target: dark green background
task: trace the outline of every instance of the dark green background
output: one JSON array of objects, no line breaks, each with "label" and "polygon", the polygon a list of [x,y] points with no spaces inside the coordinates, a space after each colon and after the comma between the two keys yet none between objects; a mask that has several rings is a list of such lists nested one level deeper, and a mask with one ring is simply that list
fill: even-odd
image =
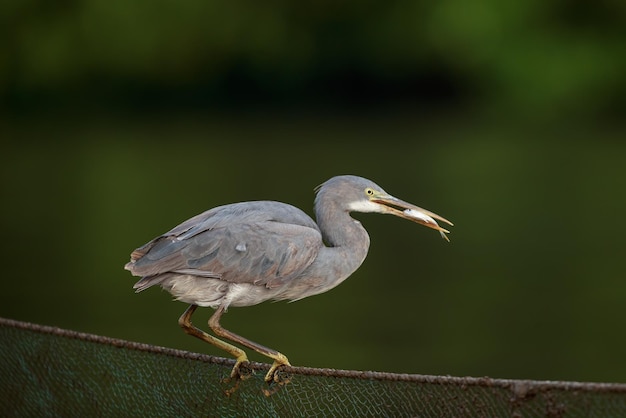
[{"label": "dark green background", "polygon": [[[132,276],[121,269],[134,248],[209,207],[242,200],[269,199],[289,202],[311,213],[314,187],[333,175],[350,173],[370,178],[394,195],[443,215],[455,223],[449,245],[434,232],[402,220],[376,215],[356,215],[369,230],[372,244],[367,262],[349,280],[329,293],[292,304],[278,303],[232,310],[222,319],[226,327],[285,353],[295,365],[432,374],[626,382],[626,285],[624,239],[626,232],[626,127],[624,123],[626,88],[626,7],[623,2],[527,1],[512,5],[495,1],[385,2],[137,2],[84,0],[60,2],[6,1],[0,8],[0,74],[3,264],[0,316],[132,340],[215,354],[222,354],[182,333],[175,322],[186,306],[155,289],[135,296]],[[198,311],[195,323],[203,325],[211,310]]]}]

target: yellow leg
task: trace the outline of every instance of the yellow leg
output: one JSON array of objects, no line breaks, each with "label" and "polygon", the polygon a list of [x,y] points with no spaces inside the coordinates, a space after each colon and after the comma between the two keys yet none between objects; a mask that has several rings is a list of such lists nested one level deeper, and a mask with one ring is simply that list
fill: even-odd
[{"label": "yellow leg", "polygon": [[274,379],[274,374],[279,367],[285,365],[290,366],[288,358],[278,351],[271,349],[249,340],[223,328],[220,324],[219,321],[224,311],[224,307],[220,306],[209,320],[209,326],[215,334],[221,337],[240,344],[274,360],[272,365],[265,377],[265,381],[269,382]]},{"label": "yellow leg", "polygon": [[236,358],[236,363],[231,373],[231,377],[239,376],[239,368],[241,364],[248,361],[246,353],[241,349],[219,339],[214,337],[207,333],[192,325],[191,321],[191,317],[198,306],[191,304],[186,310],[179,319],[178,323],[183,328],[184,332],[211,344],[227,352]]}]

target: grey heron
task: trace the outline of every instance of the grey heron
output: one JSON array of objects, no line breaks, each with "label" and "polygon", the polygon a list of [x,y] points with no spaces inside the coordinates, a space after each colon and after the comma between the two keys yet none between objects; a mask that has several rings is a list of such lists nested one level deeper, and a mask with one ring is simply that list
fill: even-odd
[{"label": "grey heron", "polygon": [[[360,222],[350,216],[350,212],[370,212],[393,215],[413,221],[438,231],[447,240],[446,234],[450,232],[438,225],[437,220],[452,225],[450,221],[440,216],[390,195],[372,181],[357,176],[344,175],[331,178],[317,188],[314,209],[317,223],[301,210],[288,204],[272,201],[250,201],[219,206],[191,218],[132,252],[130,262],[124,266],[134,275],[142,278],[133,286],[137,293],[157,284],[172,294],[175,299],[190,305],[179,319],[179,324],[185,332],[226,351],[237,359],[230,376],[238,377],[241,364],[248,361],[245,351],[224,340],[240,344],[273,360],[273,364],[264,378],[271,382],[278,367],[290,364],[286,356],[277,351],[254,342],[223,328],[220,324],[220,318],[227,308],[251,306],[270,300],[297,300],[328,291],[349,277],[363,262],[367,254],[370,242],[368,234]],[[195,327],[190,320],[197,306],[216,309],[208,322],[215,336]]]}]

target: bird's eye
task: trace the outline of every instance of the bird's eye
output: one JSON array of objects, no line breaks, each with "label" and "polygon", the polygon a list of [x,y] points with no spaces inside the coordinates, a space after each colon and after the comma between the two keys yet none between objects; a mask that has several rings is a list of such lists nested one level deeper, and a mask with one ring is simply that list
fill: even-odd
[{"label": "bird's eye", "polygon": [[369,196],[373,196],[374,194],[374,190],[370,188],[366,188],[365,193]]}]

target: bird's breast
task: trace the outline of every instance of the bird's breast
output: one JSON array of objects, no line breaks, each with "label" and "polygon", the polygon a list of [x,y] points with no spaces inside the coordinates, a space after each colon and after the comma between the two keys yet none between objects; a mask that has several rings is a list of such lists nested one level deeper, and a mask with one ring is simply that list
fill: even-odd
[{"label": "bird's breast", "polygon": [[215,309],[222,305],[226,307],[230,306],[237,307],[252,306],[275,298],[275,296],[281,292],[281,289],[270,289],[263,285],[257,285],[249,283],[231,283],[220,279],[204,277],[200,277],[186,274],[173,275],[160,283],[162,288],[170,293],[175,299],[179,301],[204,307],[211,307]]}]

